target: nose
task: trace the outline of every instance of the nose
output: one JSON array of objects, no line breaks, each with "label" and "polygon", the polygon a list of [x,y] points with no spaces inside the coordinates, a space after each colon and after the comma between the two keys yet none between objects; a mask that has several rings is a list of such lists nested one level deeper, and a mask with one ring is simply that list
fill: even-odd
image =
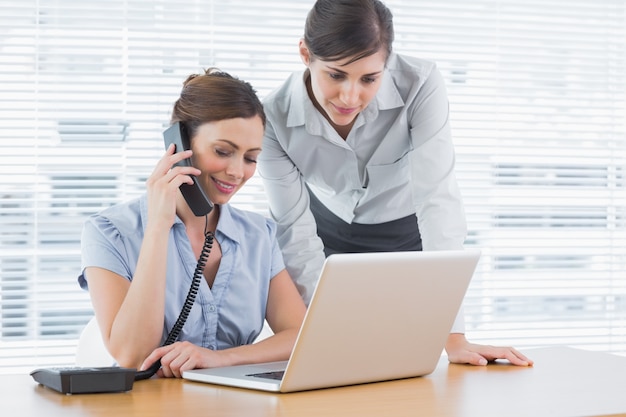
[{"label": "nose", "polygon": [[346,82],[342,84],[340,94],[340,100],[348,107],[352,107],[358,102],[358,98],[360,93],[358,84],[353,82],[346,81]]},{"label": "nose", "polygon": [[244,177],[244,163],[243,159],[236,158],[232,158],[226,168],[226,174],[234,179],[239,180]]}]

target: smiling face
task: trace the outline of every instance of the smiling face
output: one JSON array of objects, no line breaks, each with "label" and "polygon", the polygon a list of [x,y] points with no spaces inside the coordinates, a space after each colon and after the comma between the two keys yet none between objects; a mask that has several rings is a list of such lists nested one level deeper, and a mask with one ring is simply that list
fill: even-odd
[{"label": "smiling face", "polygon": [[260,152],[264,131],[263,123],[259,115],[249,119],[239,118],[229,119],[202,124],[191,140],[191,147],[193,151],[192,162],[193,166],[201,170],[202,174],[197,178],[210,200],[216,204],[225,204],[246,182],[255,172],[257,159]]},{"label": "smiling face", "polygon": [[333,126],[338,127],[350,126],[356,117],[374,98],[380,86],[385,66],[386,53],[382,51],[347,64],[351,59],[336,61],[323,61],[312,56],[304,42],[300,40],[300,52],[302,60],[310,71],[310,83],[308,87],[309,95],[316,107]]}]

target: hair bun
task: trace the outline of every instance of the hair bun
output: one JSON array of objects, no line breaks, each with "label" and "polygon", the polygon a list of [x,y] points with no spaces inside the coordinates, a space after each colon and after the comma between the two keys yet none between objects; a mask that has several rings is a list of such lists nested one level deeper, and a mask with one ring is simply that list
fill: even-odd
[{"label": "hair bun", "polygon": [[197,74],[192,74],[187,77],[187,79],[183,82],[183,86],[187,86],[192,80],[201,75]]}]

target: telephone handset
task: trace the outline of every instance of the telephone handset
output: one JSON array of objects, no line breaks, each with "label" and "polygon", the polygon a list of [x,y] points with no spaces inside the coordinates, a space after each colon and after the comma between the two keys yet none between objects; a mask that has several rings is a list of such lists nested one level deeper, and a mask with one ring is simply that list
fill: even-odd
[{"label": "telephone handset", "polygon": [[[195,177],[192,175],[193,184],[181,184],[180,189],[188,205],[196,216],[204,216],[212,210],[213,204],[207,196]],[[184,125],[180,122],[176,122],[163,132],[166,150],[172,142],[176,147],[175,151],[180,152],[190,149],[190,143],[187,131]],[[176,166],[192,166],[189,157],[177,163]]]}]

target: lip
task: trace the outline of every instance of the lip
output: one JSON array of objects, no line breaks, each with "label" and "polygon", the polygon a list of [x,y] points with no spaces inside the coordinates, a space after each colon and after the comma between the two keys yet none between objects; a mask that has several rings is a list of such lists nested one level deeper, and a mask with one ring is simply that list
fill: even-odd
[{"label": "lip", "polygon": [[236,184],[234,184],[222,181],[215,178],[211,178],[216,187],[219,192],[226,194],[232,194],[236,189]]},{"label": "lip", "polygon": [[331,103],[336,111],[341,114],[344,115],[348,115],[352,114],[358,110],[358,107],[348,108],[340,107],[336,105]]}]

